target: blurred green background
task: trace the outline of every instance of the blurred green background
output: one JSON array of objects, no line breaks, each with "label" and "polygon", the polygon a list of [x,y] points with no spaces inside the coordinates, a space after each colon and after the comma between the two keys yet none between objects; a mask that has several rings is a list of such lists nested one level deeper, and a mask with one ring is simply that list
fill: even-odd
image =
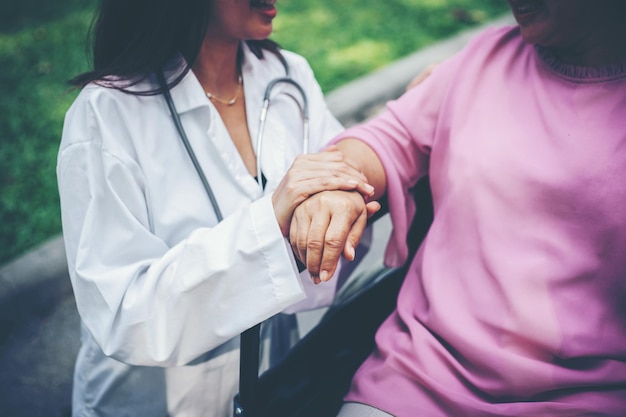
[{"label": "blurred green background", "polygon": [[[56,156],[65,112],[78,92],[68,88],[66,81],[89,67],[86,38],[97,0],[22,0],[15,2],[4,1],[0,7],[0,266],[40,243],[61,233],[59,202],[55,177]],[[503,14],[508,9],[507,2],[500,0],[314,0],[279,0],[274,37],[283,47],[298,52],[308,58],[325,92],[372,71],[435,41],[452,35],[458,31]]]}]

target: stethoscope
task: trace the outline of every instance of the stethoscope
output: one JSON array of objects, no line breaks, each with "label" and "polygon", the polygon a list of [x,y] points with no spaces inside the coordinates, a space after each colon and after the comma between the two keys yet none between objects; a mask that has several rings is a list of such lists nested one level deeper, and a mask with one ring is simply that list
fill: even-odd
[{"label": "stethoscope", "polygon": [[303,126],[303,154],[308,153],[309,141],[309,113],[307,96],[304,90],[296,81],[291,78],[289,71],[289,67],[286,61],[282,55],[278,55],[284,67],[286,75],[285,77],[277,78],[269,82],[265,90],[262,107],[259,118],[259,125],[257,137],[256,155],[257,161],[257,181],[262,188],[262,171],[261,167],[264,132],[265,128],[265,123],[271,101],[270,96],[275,86],[282,83],[294,86],[301,96],[302,104],[291,94],[285,93],[296,102],[300,110]]},{"label": "stethoscope", "polygon": [[[303,124],[303,153],[307,153],[309,144],[309,120],[307,96],[302,87],[290,77],[288,66],[283,56],[278,55],[285,68],[286,76],[270,81],[265,90],[262,108],[259,119],[259,126],[256,151],[257,155],[257,181],[262,190],[263,184],[261,165],[261,153],[266,119],[270,105],[270,96],[275,86],[281,83],[285,83],[294,86],[301,96],[302,104],[290,94],[286,93],[297,102],[301,113]],[[224,219],[211,187],[197,159],[194,151],[190,144],[168,88],[162,70],[157,73],[157,78],[179,135],[198,174],[216,215],[218,223]],[[261,324],[259,323],[242,332],[240,336],[240,370],[241,380],[253,380],[249,376],[258,375],[259,366],[258,359],[258,350]],[[257,391],[252,385],[240,384],[239,398],[255,397]]]},{"label": "stethoscope", "polygon": [[[309,109],[307,96],[304,90],[296,81],[291,78],[288,65],[285,59],[282,55],[278,55],[286,73],[285,77],[276,78],[270,81],[265,89],[262,106],[259,118],[259,125],[257,137],[256,155],[257,161],[257,175],[256,180],[261,188],[263,188],[263,176],[261,166],[261,157],[263,146],[264,133],[266,120],[271,101],[271,94],[275,86],[282,83],[292,85],[300,93],[302,104],[289,92],[284,93],[296,102],[300,111],[303,124],[303,154],[308,153],[309,141]],[[223,216],[211,187],[201,167],[187,136],[173,101],[162,71],[158,71],[156,75],[174,122],[176,128],[190,158],[201,180],[216,215],[218,222],[223,221]]]}]

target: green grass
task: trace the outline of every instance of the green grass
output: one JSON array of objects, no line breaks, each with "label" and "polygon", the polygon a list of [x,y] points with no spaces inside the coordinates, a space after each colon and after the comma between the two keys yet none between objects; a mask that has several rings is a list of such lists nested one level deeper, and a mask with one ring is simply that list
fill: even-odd
[{"label": "green grass", "polygon": [[[30,16],[16,12],[14,20],[10,20],[3,14],[0,36],[0,140],[0,247],[0,265],[60,232],[60,213],[55,171],[57,152],[64,114],[75,96],[75,92],[69,91],[66,82],[70,75],[87,68],[85,36],[91,17],[91,8],[94,2],[74,1],[74,7],[65,9],[65,13],[56,12],[52,15]],[[46,7],[41,12],[45,14]]]},{"label": "green grass", "polygon": [[[0,15],[0,172],[0,265],[60,232],[60,214],[55,175],[56,156],[64,114],[77,93],[67,88],[66,79],[87,69],[85,37],[96,0],[23,0],[8,4]],[[507,10],[507,3],[501,0],[389,0],[385,1],[325,0],[278,0],[279,15],[276,21],[274,38],[284,47],[298,52],[308,58],[323,88],[327,92],[353,79],[372,71],[437,40],[501,14]]]}]

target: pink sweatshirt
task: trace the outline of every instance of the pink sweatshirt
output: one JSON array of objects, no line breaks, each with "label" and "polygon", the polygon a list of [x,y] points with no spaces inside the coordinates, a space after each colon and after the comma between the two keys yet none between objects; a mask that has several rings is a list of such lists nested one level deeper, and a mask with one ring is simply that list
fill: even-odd
[{"label": "pink sweatshirt", "polygon": [[399,295],[397,311],[383,324],[377,335],[377,349],[359,369],[346,400],[367,403],[399,417],[474,416],[626,416],[626,63],[597,69],[569,66],[523,41],[517,27],[488,30],[457,55],[441,65],[423,84],[388,105],[388,111],[366,124],[348,130],[338,138],[356,137],[370,144],[383,162],[394,230],[385,256],[390,265],[399,265],[406,257],[405,237],[414,209],[406,191],[423,175],[430,174],[436,220],[415,259]]}]

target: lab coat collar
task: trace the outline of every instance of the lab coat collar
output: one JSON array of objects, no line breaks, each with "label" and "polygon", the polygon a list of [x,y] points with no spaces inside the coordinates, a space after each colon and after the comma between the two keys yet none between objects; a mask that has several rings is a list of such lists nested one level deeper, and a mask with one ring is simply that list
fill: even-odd
[{"label": "lab coat collar", "polygon": [[[193,72],[194,71],[189,70],[182,80],[169,91],[175,104],[177,112],[181,114],[188,112],[197,108],[209,106],[209,102],[200,83]],[[166,78],[169,78],[180,71],[180,67],[168,73]],[[184,60],[182,65],[185,65]]]}]

